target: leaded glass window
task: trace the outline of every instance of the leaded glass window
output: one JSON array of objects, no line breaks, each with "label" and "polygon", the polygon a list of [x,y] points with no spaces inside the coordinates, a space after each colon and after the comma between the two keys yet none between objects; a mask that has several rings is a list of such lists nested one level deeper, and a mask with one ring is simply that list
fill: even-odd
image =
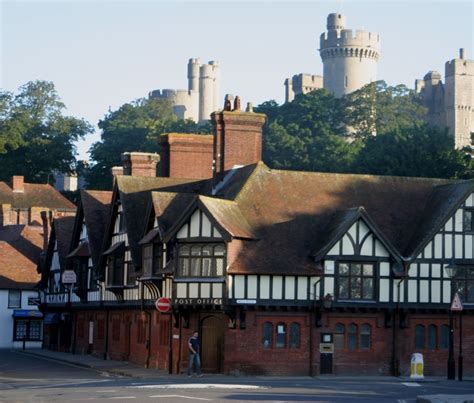
[{"label": "leaded glass window", "polygon": [[275,344],[276,348],[285,348],[286,327],[287,326],[283,323],[278,323],[276,327],[276,337]]},{"label": "leaded glass window", "polygon": [[335,348],[341,349],[345,348],[345,325],[341,323],[337,323],[335,327],[334,338],[334,342]]},{"label": "leaded glass window", "polygon": [[221,244],[180,244],[178,250],[179,266],[178,276],[183,277],[220,277],[224,275],[225,259],[225,246]]},{"label": "leaded glass window", "polygon": [[354,350],[358,349],[358,326],[355,324],[350,324],[348,327],[348,349],[350,350]]},{"label": "leaded glass window", "polygon": [[420,349],[424,349],[425,347],[425,327],[422,325],[416,325],[415,330],[415,348]]},{"label": "leaded glass window", "polygon": [[361,349],[370,349],[371,345],[371,326],[367,324],[365,324],[361,326],[360,339],[360,345]]},{"label": "leaded glass window", "polygon": [[367,263],[341,262],[338,266],[338,299],[374,300],[374,263]]}]

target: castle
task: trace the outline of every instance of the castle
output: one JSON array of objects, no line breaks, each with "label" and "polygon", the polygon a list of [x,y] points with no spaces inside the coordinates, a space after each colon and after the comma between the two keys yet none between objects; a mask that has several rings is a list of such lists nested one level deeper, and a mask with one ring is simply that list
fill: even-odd
[{"label": "castle", "polygon": [[[345,29],[345,17],[338,13],[332,13],[327,16],[327,31],[321,34],[319,51],[323,64],[323,76],[306,74],[301,73],[285,80],[285,102],[290,102],[299,94],[304,94],[317,89],[324,88],[337,97],[341,97],[359,89],[369,83],[377,80],[377,62],[380,56],[380,35],[362,30],[356,30],[355,35],[351,29]],[[422,101],[429,111],[425,121],[442,128],[447,128],[454,137],[456,149],[471,145],[471,135],[474,131],[474,61],[465,59],[465,50],[461,48],[459,58],[446,62],[445,67],[445,81],[443,85],[440,73],[433,71],[428,72],[423,78],[415,81],[415,91],[421,95]]]},{"label": "castle", "polygon": [[337,97],[341,97],[354,91],[369,83],[377,80],[377,62],[380,56],[380,38],[378,34],[356,29],[355,35],[351,29],[345,29],[345,16],[339,13],[332,13],[327,16],[327,32],[320,34],[320,47],[319,51],[323,64],[323,76],[304,74],[299,74],[285,80],[286,95],[285,102],[291,102],[297,94],[304,94],[317,89],[324,88]]},{"label": "castle", "polygon": [[464,49],[460,49],[459,58],[445,62],[445,80],[444,85],[441,79],[441,74],[436,71],[431,71],[426,74],[423,79],[417,79],[415,82],[415,91],[421,95],[423,103],[428,109],[427,121],[438,126],[443,128],[447,127],[449,131],[454,137],[456,148],[462,148],[471,145],[471,135],[474,131],[474,60],[466,60]]},{"label": "castle", "polygon": [[173,112],[179,119],[191,119],[197,122],[202,122],[210,119],[210,114],[218,109],[220,86],[220,75],[219,62],[210,60],[207,64],[199,65],[199,59],[191,58],[188,62],[188,70],[187,74],[188,80],[188,90],[179,90],[169,89],[155,90],[149,93],[149,97],[170,100],[173,106]]}]

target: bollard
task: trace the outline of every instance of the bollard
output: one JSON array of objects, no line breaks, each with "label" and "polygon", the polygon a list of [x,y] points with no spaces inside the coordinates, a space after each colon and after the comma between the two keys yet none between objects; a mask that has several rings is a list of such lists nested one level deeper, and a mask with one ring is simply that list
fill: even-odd
[{"label": "bollard", "polygon": [[423,355],[420,353],[413,353],[411,358],[410,375],[410,379],[424,379],[424,374],[423,376],[424,368]]}]

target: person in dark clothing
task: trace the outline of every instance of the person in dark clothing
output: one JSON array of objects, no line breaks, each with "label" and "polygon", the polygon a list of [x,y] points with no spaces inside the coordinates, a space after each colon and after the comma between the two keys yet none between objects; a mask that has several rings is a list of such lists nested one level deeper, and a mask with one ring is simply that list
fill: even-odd
[{"label": "person in dark clothing", "polygon": [[200,344],[198,336],[199,335],[198,331],[194,331],[192,335],[188,340],[189,356],[188,370],[187,373],[188,377],[191,377],[192,373],[193,365],[194,363],[196,371],[198,377],[202,376],[201,368],[200,351]]}]

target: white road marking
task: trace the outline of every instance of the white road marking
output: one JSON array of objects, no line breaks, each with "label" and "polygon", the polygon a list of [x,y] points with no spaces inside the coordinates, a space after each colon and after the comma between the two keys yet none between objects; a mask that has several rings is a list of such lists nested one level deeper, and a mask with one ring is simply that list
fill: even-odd
[{"label": "white road marking", "polygon": [[420,387],[421,385],[415,382],[404,382],[406,383],[401,383],[404,385],[410,387]]},{"label": "white road marking", "polygon": [[149,398],[179,398],[196,400],[211,401],[214,399],[202,398],[194,397],[190,396],[180,395],[151,395],[153,396],[149,396]]},{"label": "white road marking", "polygon": [[64,383],[58,383],[60,384],[55,383],[51,383],[51,382],[45,385],[34,386],[28,387],[24,387],[24,389],[46,389],[52,387],[58,387],[69,386],[82,385],[90,383],[96,383],[111,382],[111,380],[91,380],[87,381],[80,381]]},{"label": "white road marking", "polygon": [[253,390],[258,389],[267,389],[264,387],[253,385],[229,384],[210,384],[192,383],[190,384],[164,384],[146,385],[128,386],[125,387],[129,388],[158,389],[207,389],[211,388],[220,389],[249,389]]},{"label": "white road marking", "polygon": [[107,399],[136,399],[136,397],[134,396],[124,396],[120,397],[110,397]]}]

